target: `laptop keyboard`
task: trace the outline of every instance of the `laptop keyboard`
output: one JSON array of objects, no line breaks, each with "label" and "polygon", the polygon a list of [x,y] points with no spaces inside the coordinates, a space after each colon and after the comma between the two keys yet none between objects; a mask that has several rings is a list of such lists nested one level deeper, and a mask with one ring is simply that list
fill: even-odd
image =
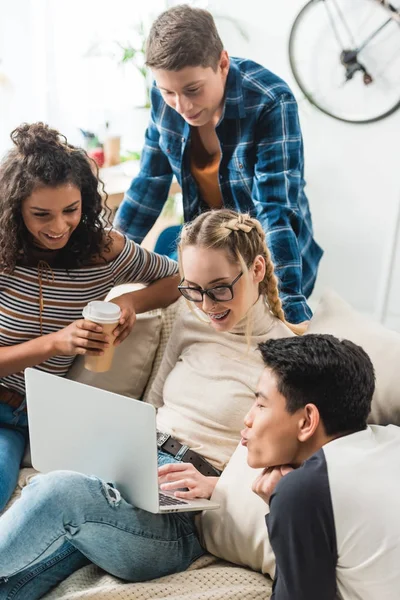
[{"label": "laptop keyboard", "polygon": [[185,501],[184,500],[180,500],[177,498],[163,494],[164,493],[159,493],[159,500],[160,506],[161,506],[184,505],[189,503]]}]

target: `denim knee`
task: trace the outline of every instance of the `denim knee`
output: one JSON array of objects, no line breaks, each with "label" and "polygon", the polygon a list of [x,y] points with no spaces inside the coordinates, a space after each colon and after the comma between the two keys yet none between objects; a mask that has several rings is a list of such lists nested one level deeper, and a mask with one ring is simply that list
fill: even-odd
[{"label": "denim knee", "polygon": [[72,471],[62,470],[58,470],[43,474],[39,474],[32,478],[29,486],[32,490],[34,486],[37,494],[40,490],[43,494],[49,493],[58,495],[61,497],[72,488],[80,487],[85,484],[85,480],[89,478],[85,475]]},{"label": "denim knee", "polygon": [[38,509],[39,504],[44,514],[49,513],[53,506],[58,512],[62,511],[65,515],[70,510],[79,511],[79,508],[85,506],[88,500],[93,499],[95,493],[99,488],[99,484],[97,478],[91,477],[72,471],[56,471],[46,474],[40,474],[34,477],[29,484],[23,491],[24,496],[30,495],[32,501]]}]

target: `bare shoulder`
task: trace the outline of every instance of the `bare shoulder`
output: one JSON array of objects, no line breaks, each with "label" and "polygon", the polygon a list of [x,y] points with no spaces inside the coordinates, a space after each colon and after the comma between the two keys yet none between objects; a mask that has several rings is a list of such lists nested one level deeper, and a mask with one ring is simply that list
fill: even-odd
[{"label": "bare shoulder", "polygon": [[108,262],[112,261],[118,257],[122,251],[124,247],[126,242],[126,238],[119,232],[115,230],[112,230],[107,233],[111,242],[108,246],[108,249],[103,252],[103,258]]},{"label": "bare shoulder", "polygon": [[105,246],[100,256],[96,257],[98,258],[93,261],[96,264],[104,264],[104,261],[109,262],[113,261],[119,256],[123,249],[125,245],[126,241],[125,237],[119,232],[114,230],[106,231],[104,240]]}]

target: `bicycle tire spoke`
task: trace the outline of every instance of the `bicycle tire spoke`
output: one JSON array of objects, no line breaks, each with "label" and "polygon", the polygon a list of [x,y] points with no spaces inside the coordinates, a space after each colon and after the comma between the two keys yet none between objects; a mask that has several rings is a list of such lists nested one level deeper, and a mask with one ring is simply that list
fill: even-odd
[{"label": "bicycle tire spoke", "polygon": [[[362,34],[361,33],[365,28],[368,24],[368,23],[373,17],[376,7],[376,6],[372,4],[372,2],[374,2],[377,0],[372,0],[371,7],[364,20],[360,25],[360,26],[357,31],[357,39],[359,39],[360,38]],[[354,45],[358,46],[361,45],[357,43]]]},{"label": "bicycle tire spoke", "polygon": [[329,0],[324,2],[330,24],[335,36],[338,43],[340,49],[344,51],[345,47],[342,41],[338,30],[335,23],[333,15],[330,8],[329,9],[329,5],[330,7]]},{"label": "bicycle tire spoke", "polygon": [[339,17],[343,24],[349,36],[353,46],[356,46],[355,40],[351,31],[344,17],[343,13],[338,4],[337,0],[332,0],[333,4],[336,6],[336,10],[339,16]]}]

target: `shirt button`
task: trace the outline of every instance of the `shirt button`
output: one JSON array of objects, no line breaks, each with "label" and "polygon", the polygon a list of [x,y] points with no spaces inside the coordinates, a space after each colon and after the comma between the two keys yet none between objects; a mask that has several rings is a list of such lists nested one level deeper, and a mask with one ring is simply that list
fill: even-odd
[{"label": "shirt button", "polygon": [[243,164],[241,163],[239,163],[239,168],[242,169],[243,169]]},{"label": "shirt button", "polygon": [[182,138],[182,143],[186,142],[185,141],[185,139],[183,136]]},{"label": "shirt button", "polygon": [[169,148],[167,148],[167,153],[169,154],[171,152]]}]

